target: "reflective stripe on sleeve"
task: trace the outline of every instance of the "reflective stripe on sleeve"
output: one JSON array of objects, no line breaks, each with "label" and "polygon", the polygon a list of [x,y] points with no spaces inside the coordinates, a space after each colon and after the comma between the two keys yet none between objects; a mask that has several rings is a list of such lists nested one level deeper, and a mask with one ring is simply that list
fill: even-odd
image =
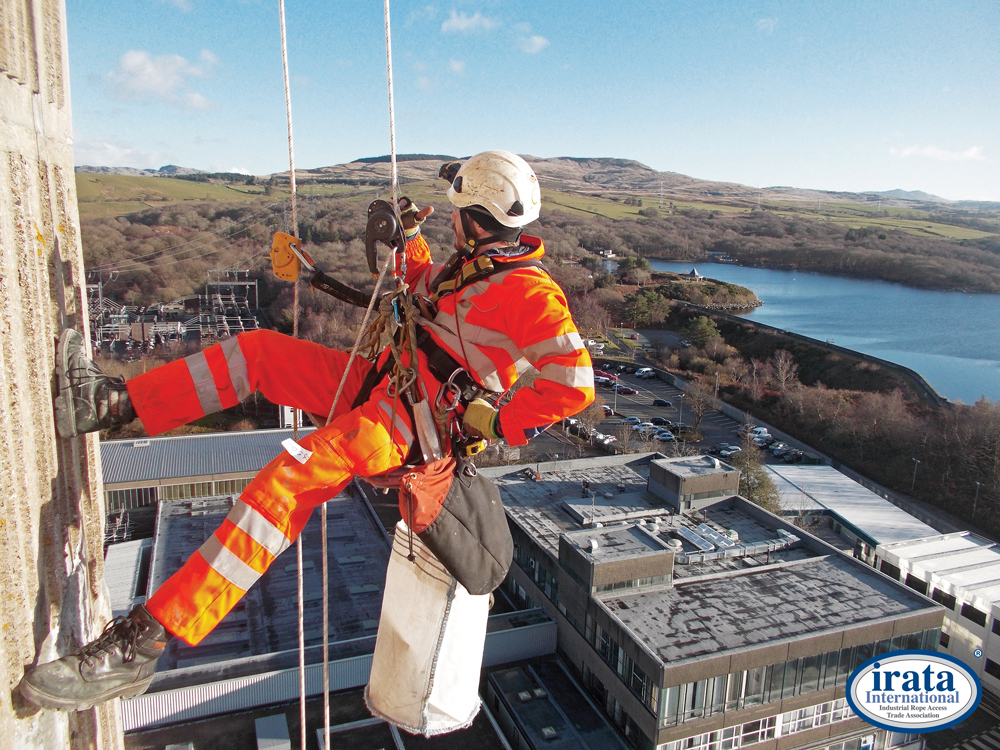
[{"label": "reflective stripe on sleeve", "polygon": [[236,397],[241,402],[252,394],[249,382],[246,360],[238,343],[238,336],[234,336],[221,342],[221,348],[227,363],[230,379],[236,393]]},{"label": "reflective stripe on sleeve", "polygon": [[242,500],[238,500],[234,505],[228,516],[229,520],[238,528],[244,532],[274,557],[278,555],[290,546],[290,542],[283,533],[274,526],[265,518]]},{"label": "reflective stripe on sleeve", "polygon": [[249,590],[262,575],[254,570],[223,545],[221,541],[213,533],[198,551],[212,569],[232,584],[245,591]]},{"label": "reflective stripe on sleeve", "polygon": [[548,356],[565,355],[585,348],[581,337],[578,332],[573,331],[568,333],[545,340],[529,346],[524,347],[523,351],[530,361],[536,362]]},{"label": "reflective stripe on sleeve", "polygon": [[378,405],[381,410],[390,418],[394,427],[401,435],[408,445],[412,444],[413,440],[413,435],[407,424],[401,417],[399,413],[393,413],[392,405],[382,400]]},{"label": "reflective stripe on sleeve", "polygon": [[557,364],[547,364],[540,369],[540,378],[555,382],[566,386],[578,388],[583,387],[593,388],[593,367],[568,367]]},{"label": "reflective stripe on sleeve", "polygon": [[184,359],[193,380],[196,394],[205,414],[211,414],[222,410],[222,405],[213,376],[204,353],[199,352]]}]

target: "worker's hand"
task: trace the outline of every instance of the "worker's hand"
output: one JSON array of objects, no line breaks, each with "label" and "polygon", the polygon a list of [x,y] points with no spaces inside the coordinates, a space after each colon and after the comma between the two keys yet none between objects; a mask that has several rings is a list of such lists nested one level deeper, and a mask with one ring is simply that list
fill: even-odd
[{"label": "worker's hand", "polygon": [[401,197],[398,202],[398,206],[405,234],[412,236],[429,215],[433,213],[434,209],[432,206],[428,206],[423,209],[418,209],[411,199],[407,197]]},{"label": "worker's hand", "polygon": [[498,412],[490,403],[478,397],[469,404],[463,416],[463,427],[465,431],[475,437],[481,437],[489,439],[499,439],[502,435],[499,427]]}]

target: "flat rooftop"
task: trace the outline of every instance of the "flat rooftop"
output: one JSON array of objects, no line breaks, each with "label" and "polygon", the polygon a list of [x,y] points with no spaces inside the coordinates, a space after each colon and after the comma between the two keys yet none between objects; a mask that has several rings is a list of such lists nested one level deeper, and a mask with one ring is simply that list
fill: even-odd
[{"label": "flat rooftop", "polygon": [[782,562],[740,575],[713,576],[695,582],[679,582],[671,589],[602,598],[606,607],[665,664],[730,650],[785,641],[932,608],[924,599],[903,589],[872,569],[867,569],[837,554],[790,562]]},{"label": "flat rooftop", "polygon": [[577,750],[581,748],[608,750],[625,750],[625,745],[604,717],[603,713],[581,689],[557,657],[549,656],[513,667],[491,671],[488,678],[492,689],[502,694],[507,707],[519,726],[534,747],[550,750]]},{"label": "flat rooftop", "polygon": [[923,572],[926,579],[934,578],[947,584],[943,588],[952,588],[951,594],[961,592],[964,600],[978,599],[982,608],[988,611],[1000,601],[1000,548],[993,542],[968,532],[958,532],[882,546],[882,556],[891,561],[894,557],[907,563],[911,572]]},{"label": "flat rooftop", "polygon": [[[146,481],[150,482],[200,476],[235,474],[255,474],[284,450],[280,443],[293,435],[292,429],[277,429],[104,441],[100,442],[103,482],[107,485]],[[300,434],[311,432],[313,428],[301,428]]]},{"label": "flat rooftop", "polygon": [[765,466],[770,472],[779,492],[783,511],[791,513],[828,510],[850,526],[873,546],[935,536],[939,532],[833,468],[825,465],[786,465],[770,464]]},{"label": "flat rooftop", "polygon": [[[774,643],[937,608],[919,595],[786,521],[771,515],[739,498],[725,499],[698,513],[676,514],[657,504],[658,498],[638,488],[645,486],[652,454],[560,462],[547,465],[547,470],[512,467],[486,470],[497,481],[509,516],[558,558],[558,539],[563,533],[586,553],[591,537],[599,543],[594,559],[642,555],[660,545],[674,549],[673,586],[600,594],[597,598],[665,664],[732,650]],[[637,518],[601,527],[580,524],[566,508],[566,496],[579,497],[584,479],[601,492],[610,492],[615,506]]]},{"label": "flat rooftop", "polygon": [[654,463],[662,466],[671,472],[683,478],[706,476],[723,473],[738,471],[736,468],[714,457],[705,455],[679,457],[660,459],[654,459]]},{"label": "flat rooftop", "polygon": [[[328,563],[331,610],[330,641],[343,641],[376,635],[389,552],[385,535],[357,497],[347,490],[328,502]],[[187,646],[178,639],[172,640],[158,663],[158,671],[298,649],[297,590],[297,565],[294,545],[284,552],[222,622],[196,647]],[[229,496],[161,503],[148,590],[152,594],[216,530],[230,510],[234,498]],[[303,532],[304,625],[306,645],[322,644],[322,600],[320,514],[316,511]]]}]

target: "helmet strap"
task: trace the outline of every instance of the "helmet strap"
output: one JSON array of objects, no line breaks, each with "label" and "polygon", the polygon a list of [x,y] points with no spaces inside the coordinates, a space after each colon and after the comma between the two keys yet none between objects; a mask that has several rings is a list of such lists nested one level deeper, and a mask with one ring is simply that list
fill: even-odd
[{"label": "helmet strap", "polygon": [[459,210],[463,231],[466,238],[466,246],[473,252],[479,247],[501,242],[505,243],[510,242],[514,243],[518,242],[521,234],[520,228],[504,228],[508,230],[501,233],[490,234],[481,238],[474,237],[474,229],[471,223],[475,220],[468,209],[463,208]]}]

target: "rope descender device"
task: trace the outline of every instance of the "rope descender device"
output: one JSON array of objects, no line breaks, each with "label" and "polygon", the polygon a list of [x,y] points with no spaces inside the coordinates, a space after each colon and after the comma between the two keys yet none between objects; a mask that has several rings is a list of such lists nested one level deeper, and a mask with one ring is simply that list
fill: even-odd
[{"label": "rope descender device", "polygon": [[370,272],[376,278],[379,273],[377,251],[377,243],[385,244],[405,261],[405,251],[406,243],[401,222],[395,208],[389,203],[380,199],[372,202],[368,208],[365,235],[366,256]]}]

